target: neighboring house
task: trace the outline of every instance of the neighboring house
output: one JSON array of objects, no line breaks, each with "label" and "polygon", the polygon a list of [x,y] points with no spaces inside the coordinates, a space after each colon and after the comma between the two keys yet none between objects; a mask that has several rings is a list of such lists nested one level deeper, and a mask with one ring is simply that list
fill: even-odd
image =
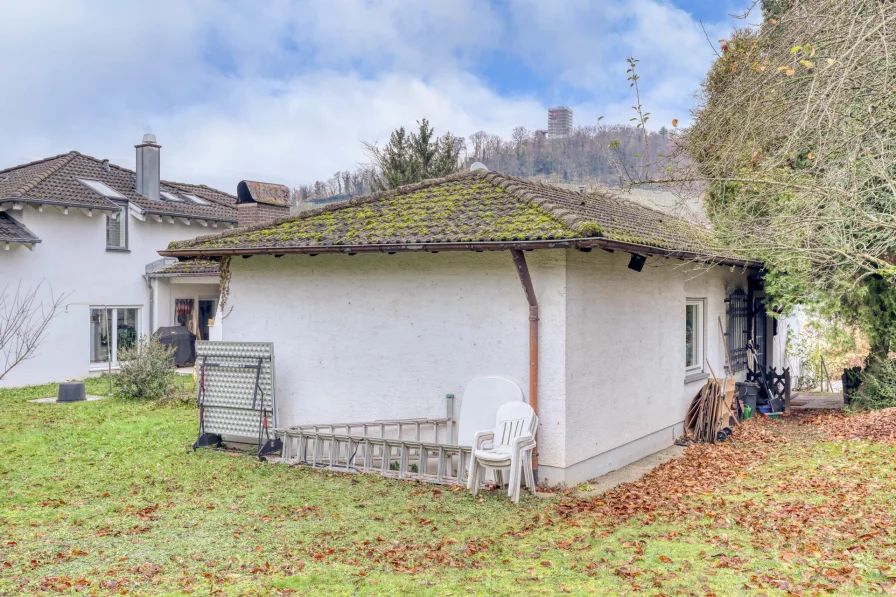
[{"label": "neighboring house", "polygon": [[44,301],[50,292],[67,295],[63,312],[54,320],[37,357],[18,366],[0,384],[13,386],[85,377],[92,372],[118,366],[118,350],[162,326],[184,324],[205,338],[220,330],[219,320],[214,320],[219,293],[217,267],[181,269],[158,257],[157,250],[170,242],[233,227],[240,221],[237,197],[202,185],[160,181],[160,147],[149,134],[136,148],[136,172],[75,151],[0,171],[0,278],[5,286],[31,288],[43,282]]},{"label": "neighboring house", "polygon": [[[575,483],[600,475],[666,447],[681,434],[686,408],[712,370],[723,376],[725,360],[719,322],[732,331],[727,338],[737,379],[744,379],[747,334],[756,337],[771,352],[770,322],[745,308],[761,295],[760,265],[711,248],[706,229],[611,195],[588,195],[490,172],[475,171],[429,181],[299,214],[284,221],[171,244],[160,254],[182,260],[232,257],[224,340],[274,342],[280,426],[443,416],[446,393],[460,397],[471,379],[494,374],[514,380],[536,404],[541,423],[538,436],[540,477],[550,483]],[[534,287],[533,305],[523,289],[529,278]],[[537,319],[536,344],[529,343],[533,319]],[[728,313],[726,298],[745,307]]]}]

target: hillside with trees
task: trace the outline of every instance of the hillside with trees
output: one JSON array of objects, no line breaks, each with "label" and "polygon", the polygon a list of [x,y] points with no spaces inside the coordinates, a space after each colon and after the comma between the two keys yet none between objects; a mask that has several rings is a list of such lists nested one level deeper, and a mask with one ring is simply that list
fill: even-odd
[{"label": "hillside with trees", "polygon": [[[457,169],[464,168],[477,161],[483,162],[489,169],[526,178],[535,178],[556,183],[615,186],[620,182],[619,161],[624,160],[630,163],[643,160],[650,165],[660,163],[672,144],[670,132],[664,127],[647,135],[632,125],[600,125],[576,127],[569,137],[552,139],[523,127],[514,128],[510,139],[480,131],[466,138],[453,136],[449,132],[437,138],[425,120],[427,131],[408,134],[403,127],[393,132],[387,145],[380,149],[374,144],[364,144],[370,163],[360,165],[356,169],[337,172],[329,179],[301,185],[294,190],[299,204],[315,205],[366,194],[390,186],[382,184],[384,165],[390,160],[399,164],[415,144],[433,148],[426,151],[439,151],[437,167],[422,171],[429,174],[422,177],[442,176],[454,168],[445,161],[445,155],[453,156]],[[395,182],[413,182],[417,178],[410,171],[397,175]],[[444,147],[451,143],[447,151],[439,150],[438,143]]]}]

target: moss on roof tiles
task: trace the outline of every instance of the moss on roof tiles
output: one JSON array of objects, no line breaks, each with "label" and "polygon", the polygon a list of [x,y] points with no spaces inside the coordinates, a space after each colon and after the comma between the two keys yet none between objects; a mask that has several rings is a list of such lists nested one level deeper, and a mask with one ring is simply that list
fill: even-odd
[{"label": "moss on roof tiles", "polygon": [[230,233],[200,240],[170,243],[169,248],[227,248],[296,247],[326,245],[370,245],[403,243],[538,240],[576,237],[577,233],[551,214],[530,203],[521,201],[485,179],[459,178],[405,193],[389,195],[378,200],[358,202],[338,209],[300,216],[265,227]]},{"label": "moss on roof tiles", "polygon": [[692,223],[611,195],[601,194],[590,195],[492,172],[477,171],[460,173],[446,178],[427,181],[370,196],[330,205],[271,223],[169,244],[169,251],[238,251],[244,249],[275,249],[432,243],[536,241],[600,237],[634,245],[643,245],[676,251],[692,251],[704,249],[714,244],[708,230]]},{"label": "moss on roof tiles", "polygon": [[220,272],[220,262],[203,259],[190,259],[175,262],[152,272],[153,275],[202,275],[217,276]]}]

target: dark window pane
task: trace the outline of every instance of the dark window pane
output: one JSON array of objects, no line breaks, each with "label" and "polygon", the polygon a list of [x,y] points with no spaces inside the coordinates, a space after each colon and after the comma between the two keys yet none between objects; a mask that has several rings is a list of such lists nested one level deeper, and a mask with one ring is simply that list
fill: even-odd
[{"label": "dark window pane", "polygon": [[136,345],[138,332],[137,314],[138,310],[134,308],[117,308],[117,333],[118,345],[117,347],[119,351],[126,348],[132,348]]},{"label": "dark window pane", "polygon": [[696,324],[696,305],[686,305],[686,367],[696,366],[695,326]]},{"label": "dark window pane", "polygon": [[112,322],[112,309],[90,309],[90,361],[95,363],[108,362],[112,346],[111,324]]}]

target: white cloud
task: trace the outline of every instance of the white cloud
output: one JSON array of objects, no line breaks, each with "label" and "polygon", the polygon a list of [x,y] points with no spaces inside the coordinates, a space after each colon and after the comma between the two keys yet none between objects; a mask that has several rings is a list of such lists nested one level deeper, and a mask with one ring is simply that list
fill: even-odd
[{"label": "white cloud", "polygon": [[[631,104],[624,72],[626,55],[640,57],[646,104],[658,126],[675,117],[686,120],[691,97],[711,59],[711,51],[695,19],[661,0],[516,2],[494,8],[476,0],[429,2],[331,0],[327,2],[175,0],[141,3],[112,0],[61,0],[37,3],[26,0],[4,4],[4,35],[0,37],[0,55],[4,56],[4,93],[0,95],[0,113],[4,114],[4,143],[0,145],[0,165],[10,165],[73,149],[131,166],[134,146],[148,125],[163,144],[163,175],[167,178],[207,183],[231,191],[242,177],[294,184],[327,177],[364,159],[360,141],[386,139],[393,128],[426,116],[441,130],[466,135],[481,129],[507,136],[514,126],[545,127],[546,90],[516,96],[501,96],[472,66],[493,51],[509,52],[540,73],[554,72],[588,99],[574,103],[577,124],[591,124],[600,113],[617,122],[627,121]],[[728,26],[710,23],[714,40]]]},{"label": "white cloud", "polygon": [[481,128],[508,134],[513,127],[542,112],[540,104],[534,100],[501,98],[476,79],[462,74],[445,75],[426,81],[407,75],[394,75],[365,79],[354,73],[327,72],[294,79],[287,86],[278,86],[277,93],[266,93],[254,87],[251,91],[235,91],[225,105],[200,105],[166,120],[156,129],[160,140],[165,144],[165,162],[180,170],[187,162],[195,179],[212,180],[223,175],[233,175],[231,189],[240,177],[296,184],[330,176],[338,170],[352,169],[363,157],[361,141],[386,141],[391,130],[398,125],[413,126],[418,115],[424,114],[442,130],[471,131]]}]

